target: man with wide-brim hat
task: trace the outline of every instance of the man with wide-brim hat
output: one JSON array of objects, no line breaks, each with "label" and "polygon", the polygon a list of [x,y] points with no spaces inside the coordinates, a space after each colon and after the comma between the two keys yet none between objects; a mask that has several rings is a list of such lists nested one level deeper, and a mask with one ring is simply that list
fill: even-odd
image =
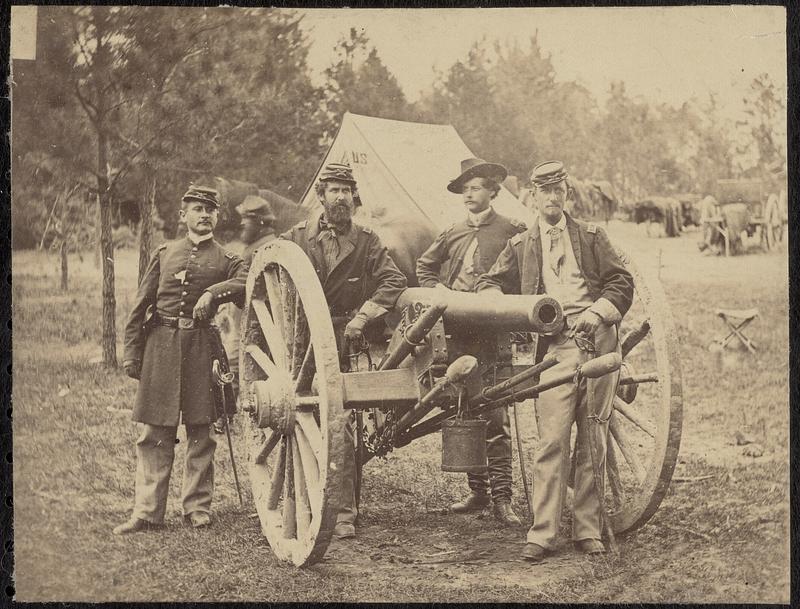
[{"label": "man with wide-brim hat", "polygon": [[[549,161],[538,165],[532,170],[533,202],[539,215],[535,225],[510,240],[491,269],[477,280],[476,291],[497,291],[510,294],[548,294],[560,302],[566,319],[563,329],[554,336],[539,338],[541,349],[557,356],[560,364],[542,374],[542,382],[565,371],[574,371],[575,365],[597,355],[619,351],[618,324],[633,302],[633,281],[601,227],[576,220],[563,210],[569,194],[566,169],[560,161]],[[595,464],[603,473],[608,424],[620,372],[614,372],[596,379],[584,379],[543,392],[535,402],[539,436],[533,464],[533,524],[528,532],[522,558],[537,563],[555,549],[569,472],[570,433],[573,423],[577,423],[576,462],[572,536],[577,550],[590,554],[603,553],[600,500],[595,485],[602,486],[602,479],[594,480],[592,453],[596,453]]]},{"label": "man with wide-brim hat", "polygon": [[[354,198],[357,194],[356,183],[351,167],[347,164],[328,163],[322,169],[314,187],[323,210],[310,220],[301,222],[279,237],[292,241],[301,247],[311,261],[322,286],[331,315],[342,367],[347,370],[350,350],[358,351],[363,345],[365,330],[380,325],[380,319],[393,308],[399,296],[407,287],[406,277],[397,267],[377,235],[371,229],[353,223]],[[337,538],[354,537],[357,512],[355,500],[355,439],[352,419],[348,418],[345,428],[348,444],[353,450],[346,452],[343,494],[344,504],[337,517],[334,534]]]},{"label": "man with wide-brim hat", "polygon": [[219,204],[217,190],[193,184],[183,196],[179,214],[187,229],[187,236],[163,244],[154,252],[138,289],[125,331],[124,371],[139,382],[132,418],[139,423],[141,433],[136,444],[137,462],[133,513],[129,520],[114,529],[115,534],[130,534],[162,525],[164,521],[178,425],[185,424],[187,439],[182,494],[182,507],[185,518],[194,527],[209,526],[214,479],[214,456],[216,442],[210,430],[222,400],[212,373],[213,359],[224,361],[224,350],[211,320],[219,304],[244,301],[247,267],[240,257],[228,251],[213,239],[213,231],[217,223]]},{"label": "man with wide-brim hat", "polygon": [[462,194],[465,183],[475,178],[484,178],[492,180],[499,185],[505,180],[508,175],[507,169],[503,165],[495,163],[491,163],[479,158],[470,158],[461,161],[461,172],[459,176],[449,182],[447,186],[447,190],[455,194]]},{"label": "man with wide-brim hat", "polygon": [[[490,269],[510,238],[527,229],[521,221],[498,214],[492,207],[492,202],[500,190],[500,185],[507,175],[505,167],[476,158],[461,161],[461,173],[446,186],[449,191],[461,195],[467,212],[467,218],[453,224],[436,237],[433,243],[417,260],[416,273],[421,286],[472,292],[478,277]],[[506,526],[520,526],[521,522],[511,507],[512,483],[512,453],[509,416],[507,407],[493,409],[484,417],[488,419],[487,440],[488,472],[467,474],[470,493],[465,499],[451,506],[452,511],[459,513],[479,511],[493,503],[495,520]]]}]

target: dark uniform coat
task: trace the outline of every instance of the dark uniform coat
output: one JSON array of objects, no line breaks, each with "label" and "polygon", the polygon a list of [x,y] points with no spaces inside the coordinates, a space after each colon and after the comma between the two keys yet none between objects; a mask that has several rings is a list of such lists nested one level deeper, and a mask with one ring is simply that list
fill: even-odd
[{"label": "dark uniform coat", "polygon": [[154,253],[140,285],[125,332],[125,360],[141,361],[141,376],[133,412],[133,421],[162,426],[177,426],[181,415],[183,424],[196,425],[209,423],[216,419],[214,394],[215,386],[211,371],[212,361],[221,347],[215,330],[207,327],[184,329],[149,323],[145,325],[148,306],[159,316],[191,319],[194,306],[205,290],[212,294],[214,306],[230,301],[243,305],[247,267],[240,257],[227,251],[212,238],[196,245],[187,237],[163,244]]},{"label": "dark uniform coat", "polygon": [[254,255],[257,250],[276,238],[276,236],[272,231],[262,236],[252,243],[246,245],[242,252],[242,257],[245,263],[249,267],[251,265]]},{"label": "dark uniform coat", "polygon": [[472,224],[469,218],[456,223],[438,235],[432,244],[417,261],[416,273],[421,287],[435,287],[437,283],[442,283],[448,287],[452,287],[463,266],[465,255],[475,235],[478,241],[479,263],[474,270],[477,276],[489,270],[511,237],[526,230],[524,223],[497,213],[494,209],[478,224]]},{"label": "dark uniform coat", "polygon": [[332,317],[351,316],[367,299],[389,311],[393,308],[399,296],[407,287],[406,277],[397,267],[378,237],[371,229],[352,223],[350,230],[339,238],[341,250],[333,269],[326,269],[322,247],[318,240],[320,233],[319,217],[312,221],[301,222],[280,236],[299,245],[311,260],[324,291]]},{"label": "dark uniform coat", "polygon": [[[603,229],[595,225],[578,221],[565,213],[568,232],[577,264],[585,280],[592,300],[604,298],[612,303],[622,317],[626,314],[632,303],[634,286],[632,277],[622,263]],[[497,288],[508,294],[541,294],[544,290],[542,279],[542,245],[538,224],[510,240],[490,270],[477,279],[476,291]]]}]

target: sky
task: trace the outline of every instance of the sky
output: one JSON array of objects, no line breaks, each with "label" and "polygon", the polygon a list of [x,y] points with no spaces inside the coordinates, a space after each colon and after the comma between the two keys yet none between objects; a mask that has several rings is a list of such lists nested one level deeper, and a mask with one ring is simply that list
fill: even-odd
[{"label": "sky", "polygon": [[786,87],[786,20],[784,7],[748,6],[698,7],[679,7],[432,9],[304,9],[303,25],[312,43],[308,63],[318,76],[332,62],[334,45],[353,27],[364,29],[387,67],[394,73],[409,100],[413,101],[434,82],[435,70],[445,71],[457,60],[466,58],[470,45],[484,37],[509,42],[516,40],[525,45],[536,31],[541,48],[551,56],[558,80],[575,80],[586,86],[600,103],[605,102],[611,81],[624,80],[628,93],[678,106],[693,96],[703,100],[712,91],[718,94],[723,116],[735,119],[741,110],[741,101],[753,78],[762,72],[768,72],[777,86]]}]

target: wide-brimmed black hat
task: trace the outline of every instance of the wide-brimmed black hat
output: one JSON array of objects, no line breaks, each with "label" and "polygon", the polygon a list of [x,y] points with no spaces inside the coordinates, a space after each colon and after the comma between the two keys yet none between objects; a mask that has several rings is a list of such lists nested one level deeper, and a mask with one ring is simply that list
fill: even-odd
[{"label": "wide-brimmed black hat", "polygon": [[542,186],[556,183],[566,179],[568,175],[561,161],[546,161],[535,166],[531,173],[530,179],[531,183],[537,186]]},{"label": "wide-brimmed black hat", "polygon": [[206,186],[197,186],[192,184],[182,198],[182,201],[197,201],[203,203],[212,205],[218,208],[220,206],[219,199],[219,194],[217,190]]},{"label": "wide-brimmed black hat", "polygon": [[479,158],[464,159],[461,163],[461,174],[447,185],[447,190],[453,193],[460,194],[462,191],[464,183],[476,177],[481,177],[490,179],[500,184],[507,177],[508,173],[505,167],[499,164],[491,163]]}]

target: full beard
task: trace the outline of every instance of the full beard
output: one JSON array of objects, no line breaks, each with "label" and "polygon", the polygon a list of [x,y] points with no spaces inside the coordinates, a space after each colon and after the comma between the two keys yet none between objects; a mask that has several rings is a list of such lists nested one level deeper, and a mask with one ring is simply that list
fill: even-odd
[{"label": "full beard", "polygon": [[344,227],[351,223],[352,219],[352,211],[348,205],[331,205],[326,211],[327,221],[332,224],[336,225],[338,227]]}]

